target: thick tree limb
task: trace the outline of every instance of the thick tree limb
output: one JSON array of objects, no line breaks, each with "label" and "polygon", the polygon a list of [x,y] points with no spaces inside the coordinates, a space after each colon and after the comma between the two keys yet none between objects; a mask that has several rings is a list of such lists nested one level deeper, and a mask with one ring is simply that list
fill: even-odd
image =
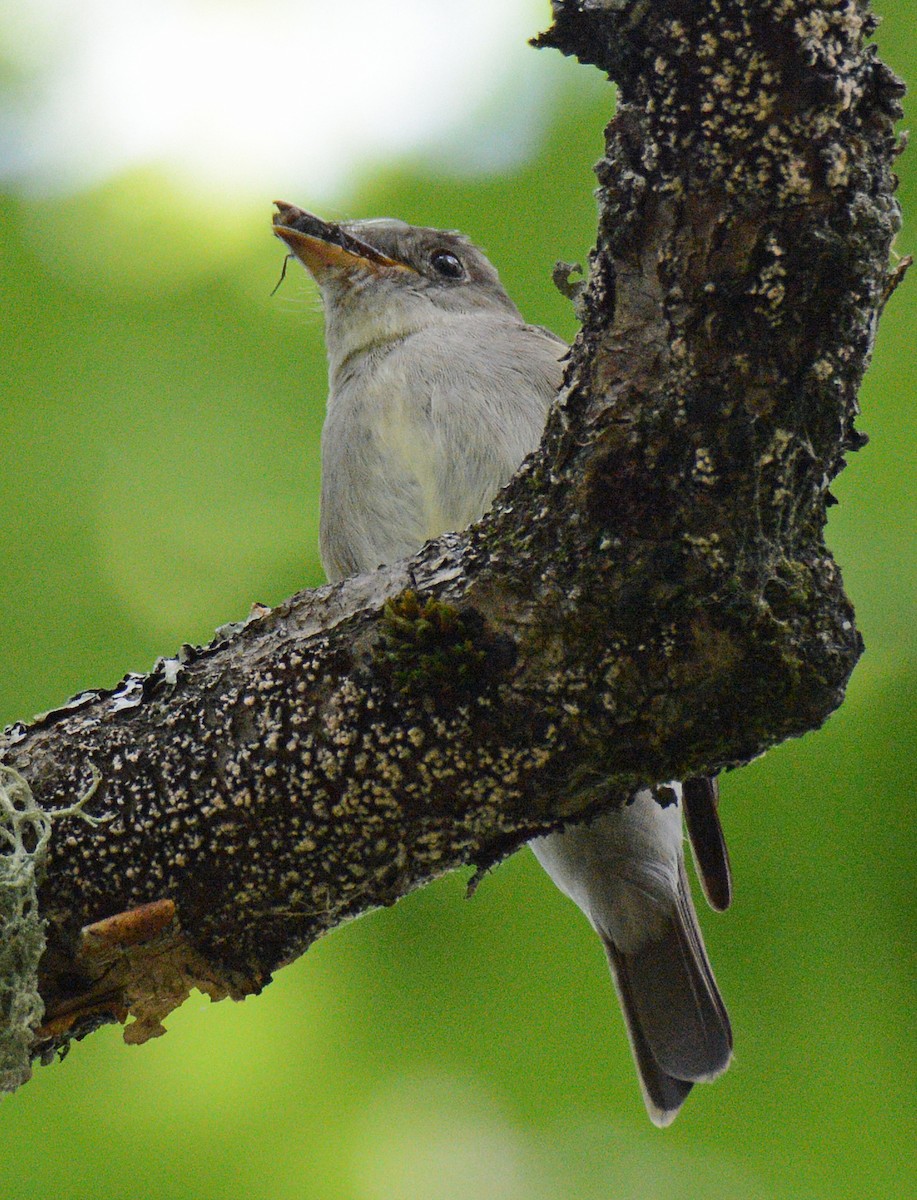
[{"label": "thick tree limb", "polygon": [[57,824],[40,902],[50,930],[39,986],[47,1010],[34,1049],[48,1050],[104,1021],[134,1013],[133,1041],[159,1031],[159,1021],[195,984],[216,996],[249,994],[326,929],[462,863],[490,864],[538,831],[617,802],[637,785],[740,764],[781,740],[817,727],[839,703],[861,647],[837,568],[822,541],[829,483],[862,439],[855,433],[856,395],[892,279],[887,258],[898,223],[892,168],[901,85],[863,43],[873,28],[865,4],[774,0],[585,0],[555,3],[556,26],[540,40],[608,70],[621,89],[599,173],[601,216],[581,334],[542,448],[476,528],[429,545],[412,563],[295,597],[111,692],[93,692],[7,736],[3,759],[26,777],[43,808],[71,804],[100,776],[89,810],[110,822]]}]

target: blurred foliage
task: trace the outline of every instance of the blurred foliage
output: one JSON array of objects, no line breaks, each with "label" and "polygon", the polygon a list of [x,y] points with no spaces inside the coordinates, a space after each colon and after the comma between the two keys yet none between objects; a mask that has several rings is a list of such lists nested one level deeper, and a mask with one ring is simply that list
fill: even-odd
[{"label": "blurred foliage", "polygon": [[[869,647],[843,708],[822,730],[724,779],[724,813],[733,853],[738,899],[728,917],[705,917],[709,945],[736,1029],[736,1063],[716,1085],[696,1089],[675,1127],[661,1135],[647,1123],[599,945],[525,851],[496,870],[467,905],[456,875],[331,935],[244,1005],[193,1000],[170,1019],[170,1035],[139,1050],[123,1048],[117,1029],[102,1030],[3,1104],[0,1114],[0,1197],[320,1197],[324,1200],[501,1200],[900,1197],[913,1186],[914,970],[913,716],[917,699],[913,483],[915,281],[909,278],[887,311],[863,394],[861,426],[873,439],[840,479],[830,532]],[[152,171],[118,179],[90,193],[47,200],[0,197],[2,306],[0,720],[24,719],[87,686],[108,684],[247,611],[322,580],[317,554],[318,442],[326,383],[320,317],[313,287],[297,269],[271,298],[283,254],[269,234],[269,180],[263,210],[176,192]],[[486,247],[528,318],[573,336],[573,312],[549,281],[555,259],[585,260],[594,230],[593,175],[612,93],[573,64],[536,159],[502,177],[434,175],[420,163],[395,164],[340,204],[347,216],[398,215],[414,222],[461,228]],[[887,0],[879,48],[914,82],[916,0]],[[914,211],[917,157],[902,159],[901,202]],[[908,228],[898,250],[916,250]]]}]

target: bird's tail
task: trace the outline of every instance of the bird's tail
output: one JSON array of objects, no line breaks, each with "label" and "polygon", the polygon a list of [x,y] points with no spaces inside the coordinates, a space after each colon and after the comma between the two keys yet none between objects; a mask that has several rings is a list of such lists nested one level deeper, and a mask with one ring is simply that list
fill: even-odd
[{"label": "bird's tail", "polygon": [[631,951],[622,951],[597,920],[596,925],[604,943],[625,1020],[648,1112],[655,1125],[664,1126],[672,1122],[694,1083],[713,1079],[728,1067],[732,1052],[732,1034],[729,1019],[707,957],[683,865],[680,861],[677,902],[659,934]]}]

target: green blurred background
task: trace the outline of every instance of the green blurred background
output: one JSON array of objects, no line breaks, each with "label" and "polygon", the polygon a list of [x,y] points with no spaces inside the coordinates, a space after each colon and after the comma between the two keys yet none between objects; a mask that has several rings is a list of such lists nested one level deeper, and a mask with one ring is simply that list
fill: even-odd
[{"label": "green blurred background", "polygon": [[[108,684],[247,611],[322,580],[317,554],[318,441],[326,386],[320,315],[313,287],[296,268],[272,298],[283,254],[268,228],[274,195],[336,216],[390,215],[464,230],[486,247],[527,316],[572,337],[574,316],[549,281],[555,259],[585,260],[594,232],[593,174],[613,96],[597,72],[524,46],[549,21],[546,3],[467,4],[465,30],[450,3],[338,4],[198,0],[77,7],[44,0],[32,9],[0,4],[1,437],[0,722],[29,717],[87,686]],[[696,1089],[674,1128],[652,1130],[643,1109],[602,953],[583,920],[523,851],[492,874],[467,904],[457,875],[335,932],[244,1005],[193,998],[169,1019],[169,1035],[140,1049],[124,1047],[115,1027],[97,1033],[0,1105],[0,1198],[235,1197],[341,1200],[499,1200],[900,1197],[915,1193],[912,758],[917,675],[914,542],[914,281],[910,279],[887,311],[861,401],[870,444],[838,481],[830,531],[868,646],[843,708],[824,729],[725,778],[723,807],[738,888],[731,913],[701,916],[736,1034],[735,1064],[716,1085]],[[915,81],[916,0],[885,0],[878,46],[897,71]],[[902,160],[901,203],[914,208],[917,156]],[[246,75],[247,45],[264,70]],[[389,88],[407,98],[386,110]],[[899,252],[917,248],[907,228]]]}]

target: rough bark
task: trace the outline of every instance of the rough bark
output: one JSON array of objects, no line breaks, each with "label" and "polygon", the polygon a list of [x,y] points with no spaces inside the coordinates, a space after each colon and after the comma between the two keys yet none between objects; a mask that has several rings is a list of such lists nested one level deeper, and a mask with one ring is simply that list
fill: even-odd
[{"label": "rough bark", "polygon": [[618,802],[636,786],[741,764],[779,741],[817,727],[839,703],[861,648],[852,610],[823,537],[829,484],[858,443],[856,398],[881,308],[899,275],[887,266],[898,219],[892,170],[901,85],[865,43],[873,28],[866,4],[791,0],[582,0],[555,3],[555,27],[539,41],[607,70],[620,90],[600,165],[600,220],[580,335],[542,447],[476,528],[429,544],[413,562],[296,597],[108,692],[91,692],[4,737],[2,759],[25,775],[43,808],[68,806],[99,778],[87,810],[110,821],[57,823],[39,903],[49,926],[39,988],[47,1010],[36,1053],[133,1012],[132,1040],[143,1040],[194,985],[216,996],[249,994],[327,929],[461,864],[489,865],[537,832]]}]

